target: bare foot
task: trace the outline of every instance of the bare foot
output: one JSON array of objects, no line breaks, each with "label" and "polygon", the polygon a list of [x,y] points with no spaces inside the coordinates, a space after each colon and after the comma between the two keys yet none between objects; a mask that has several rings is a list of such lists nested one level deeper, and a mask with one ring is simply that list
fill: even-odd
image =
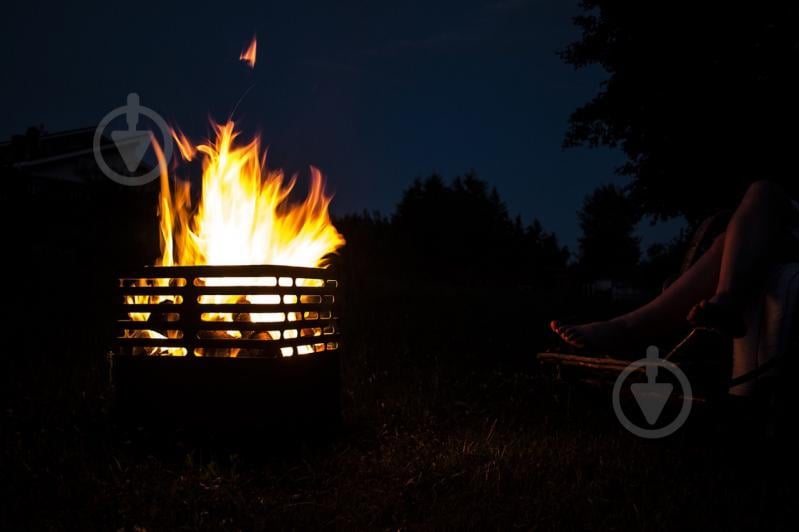
[{"label": "bare foot", "polygon": [[746,335],[746,325],[741,312],[729,294],[721,293],[715,295],[709,299],[701,301],[690,310],[687,319],[694,327],[702,327],[712,329],[733,338],[738,338]]},{"label": "bare foot", "polygon": [[622,347],[627,339],[627,325],[617,320],[610,320],[578,325],[565,324],[559,321],[550,322],[550,328],[567,343],[578,348],[587,348],[605,350]]}]

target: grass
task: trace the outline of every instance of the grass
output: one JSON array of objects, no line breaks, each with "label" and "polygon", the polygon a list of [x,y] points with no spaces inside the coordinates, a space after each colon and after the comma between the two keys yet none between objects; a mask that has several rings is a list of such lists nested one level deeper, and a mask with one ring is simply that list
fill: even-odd
[{"label": "grass", "polygon": [[[107,374],[102,341],[67,334],[68,344],[45,340],[50,347],[25,358],[4,358],[3,379],[0,517],[4,529],[156,530],[169,529],[449,529],[636,530],[788,528],[797,491],[792,481],[793,454],[786,438],[765,438],[757,428],[713,406],[695,413],[686,428],[664,441],[646,442],[625,432],[612,417],[609,397],[559,387],[534,365],[531,327],[510,339],[478,327],[494,319],[507,324],[509,316],[475,316],[467,302],[478,296],[446,292],[457,310],[445,317],[417,312],[432,295],[408,296],[406,292],[359,291],[346,305],[347,349],[342,370],[345,429],[331,441],[294,443],[283,448],[243,449],[201,446],[175,435],[145,446],[147,435],[120,427],[109,413]],[[378,307],[388,309],[380,316],[370,310]]]}]

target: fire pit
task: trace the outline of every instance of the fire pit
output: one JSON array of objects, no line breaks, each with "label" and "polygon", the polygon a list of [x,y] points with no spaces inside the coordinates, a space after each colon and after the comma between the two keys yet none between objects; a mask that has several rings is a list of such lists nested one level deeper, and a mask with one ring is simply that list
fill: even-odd
[{"label": "fire pit", "polygon": [[[201,158],[202,174],[199,192],[191,180],[169,175],[170,169],[182,170],[177,161],[168,161],[154,138],[151,143],[161,171],[158,211],[161,255],[154,266],[124,273],[119,280],[115,348],[112,358],[112,374],[119,410],[147,420],[211,424],[239,429],[256,425],[312,425],[339,419],[338,367],[339,331],[335,310],[337,282],[327,260],[345,243],[329,217],[328,207],[333,196],[326,195],[322,173],[311,166],[311,180],[304,201],[296,201],[296,176],[288,178],[281,170],[268,169],[258,135],[243,143],[231,116],[225,124],[214,124],[214,138],[195,144],[178,130],[170,131],[184,161]],[[255,41],[247,61],[251,68],[255,65]]]},{"label": "fire pit", "polygon": [[338,284],[330,269],[264,265],[254,266],[205,266],[150,267],[128,272],[119,281],[120,318],[115,322],[116,349],[111,356],[112,377],[118,408],[124,415],[156,422],[234,428],[262,426],[328,427],[339,419],[339,328],[335,308]]}]

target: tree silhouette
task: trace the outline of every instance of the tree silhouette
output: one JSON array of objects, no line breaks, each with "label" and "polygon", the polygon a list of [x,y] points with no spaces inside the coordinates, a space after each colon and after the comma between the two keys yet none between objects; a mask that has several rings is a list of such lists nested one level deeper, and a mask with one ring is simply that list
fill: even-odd
[{"label": "tree silhouette", "polygon": [[468,277],[493,278],[507,280],[509,276],[527,278],[564,268],[568,257],[568,251],[560,247],[555,236],[544,231],[538,221],[525,229],[519,218],[512,221],[496,190],[470,173],[447,184],[437,174],[415,182],[404,194],[397,207],[392,223],[404,258],[414,269],[447,277]]},{"label": "tree silhouette", "polygon": [[598,95],[573,113],[565,145],[618,145],[627,155],[628,161],[619,171],[633,177],[632,196],[647,212],[663,217],[682,213],[692,222],[715,208],[729,206],[739,198],[746,185],[755,179],[770,178],[796,189],[794,152],[799,143],[799,75],[799,12],[791,3],[696,1],[651,2],[610,0],[582,0],[585,13],[574,20],[584,35],[561,54],[564,60],[576,66],[600,65],[610,74]]},{"label": "tree silhouette", "polygon": [[336,223],[349,243],[341,253],[351,271],[370,276],[374,271],[391,272],[416,279],[434,279],[458,282],[479,280],[483,282],[534,284],[564,273],[570,252],[560,245],[555,235],[545,231],[538,219],[525,228],[520,217],[511,218],[497,191],[470,173],[446,183],[438,174],[415,181],[404,193],[391,218],[375,213],[366,213],[337,218]]},{"label": "tree silhouette", "polygon": [[[533,223],[523,229],[522,246],[524,257],[522,263],[537,275],[546,278],[563,270],[570,257],[570,252],[566,247],[560,245],[555,234],[544,231],[542,225],[538,219],[534,219]],[[521,230],[521,219],[517,217],[516,222],[516,231]]]},{"label": "tree silhouette", "polygon": [[454,179],[451,185],[447,185],[440,176],[434,175],[422,181],[418,180],[406,191],[397,207],[393,222],[403,243],[406,254],[434,267],[461,268],[476,271],[491,271],[501,264],[504,268],[513,264],[513,227],[504,204],[500,199],[495,189],[489,190],[486,183],[476,178],[474,173]]},{"label": "tree silhouette", "polygon": [[582,271],[594,278],[602,277],[627,278],[638,263],[640,256],[640,241],[634,234],[636,225],[640,218],[637,208],[624,191],[612,185],[606,185],[598,188],[585,198],[582,208],[578,214],[583,235],[579,241],[579,266]]}]

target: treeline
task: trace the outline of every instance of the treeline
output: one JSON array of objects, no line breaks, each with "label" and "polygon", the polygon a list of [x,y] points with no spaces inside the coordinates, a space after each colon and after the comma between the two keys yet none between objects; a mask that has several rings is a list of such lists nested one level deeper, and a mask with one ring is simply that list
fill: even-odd
[{"label": "treeline", "polygon": [[545,231],[538,219],[525,226],[519,216],[512,217],[495,189],[471,173],[447,183],[438,175],[416,180],[403,194],[393,214],[389,216],[366,212],[337,218],[336,224],[346,237],[348,244],[343,252],[350,268],[375,267],[396,277],[411,277],[428,281],[450,281],[456,283],[488,283],[513,281],[520,284],[531,284],[537,279],[552,277],[566,270],[570,254],[553,233]]},{"label": "treeline", "polygon": [[470,173],[447,182],[438,175],[416,180],[403,194],[392,215],[366,212],[339,217],[335,223],[348,240],[340,258],[355,275],[372,276],[378,271],[392,278],[458,284],[507,284],[567,289],[564,283],[573,285],[605,278],[624,281],[646,289],[655,289],[678,268],[685,245],[685,233],[678,235],[673,241],[654,245],[642,253],[640,241],[635,232],[643,214],[624,189],[610,185],[599,187],[586,197],[581,210],[575,213],[583,233],[574,254],[536,219],[525,226],[520,216],[512,216],[494,187]]}]

